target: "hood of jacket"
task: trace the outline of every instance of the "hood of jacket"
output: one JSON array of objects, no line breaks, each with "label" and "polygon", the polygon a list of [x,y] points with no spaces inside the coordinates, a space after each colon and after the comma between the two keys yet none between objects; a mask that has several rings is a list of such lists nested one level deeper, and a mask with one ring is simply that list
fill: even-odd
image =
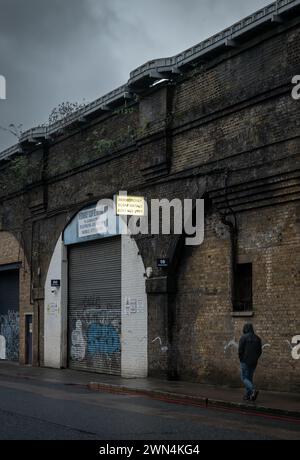
[{"label": "hood of jacket", "polygon": [[243,329],[243,333],[246,334],[251,333],[249,334],[254,334],[254,329],[252,324],[250,323],[246,323],[248,324],[245,324]]}]

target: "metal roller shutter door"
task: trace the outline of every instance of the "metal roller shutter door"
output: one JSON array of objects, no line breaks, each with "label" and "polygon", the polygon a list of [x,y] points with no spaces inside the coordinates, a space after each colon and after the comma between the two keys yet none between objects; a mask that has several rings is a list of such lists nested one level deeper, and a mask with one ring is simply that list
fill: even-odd
[{"label": "metal roller shutter door", "polygon": [[0,359],[5,359],[11,361],[19,361],[19,269],[2,270],[5,268],[1,266],[0,271]]},{"label": "metal roller shutter door", "polygon": [[98,240],[69,248],[69,304],[68,308],[69,348],[69,367],[80,370],[86,370],[108,374],[120,375],[121,371],[121,237],[115,237]]}]

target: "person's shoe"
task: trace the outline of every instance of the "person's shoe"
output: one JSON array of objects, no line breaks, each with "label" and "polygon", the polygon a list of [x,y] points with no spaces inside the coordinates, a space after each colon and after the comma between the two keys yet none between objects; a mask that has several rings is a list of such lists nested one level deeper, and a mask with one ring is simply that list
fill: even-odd
[{"label": "person's shoe", "polygon": [[259,392],[260,391],[256,390],[251,394],[250,400],[252,401],[256,401],[256,400],[258,396]]},{"label": "person's shoe", "polygon": [[249,401],[250,400],[250,396],[246,395],[244,395],[243,398],[244,401]]}]

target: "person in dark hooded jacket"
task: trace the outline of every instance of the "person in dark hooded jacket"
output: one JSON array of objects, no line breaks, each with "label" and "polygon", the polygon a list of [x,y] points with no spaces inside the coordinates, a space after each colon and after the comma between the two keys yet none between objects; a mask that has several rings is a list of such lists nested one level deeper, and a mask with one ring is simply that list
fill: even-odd
[{"label": "person in dark hooded jacket", "polygon": [[252,324],[249,323],[244,325],[243,334],[239,342],[239,347],[238,352],[241,365],[241,378],[244,385],[246,389],[246,393],[243,400],[248,400],[255,401],[257,398],[259,392],[256,389],[253,383],[253,379],[254,373],[256,369],[258,361],[262,353],[262,343],[260,338],[254,333],[254,329]]}]

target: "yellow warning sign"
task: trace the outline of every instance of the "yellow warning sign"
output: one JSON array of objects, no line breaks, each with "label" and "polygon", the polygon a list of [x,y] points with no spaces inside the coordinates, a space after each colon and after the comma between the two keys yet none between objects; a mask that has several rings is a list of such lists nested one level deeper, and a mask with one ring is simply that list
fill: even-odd
[{"label": "yellow warning sign", "polygon": [[120,215],[143,216],[145,215],[145,206],[144,197],[133,196],[119,195],[117,197],[117,214]]}]

